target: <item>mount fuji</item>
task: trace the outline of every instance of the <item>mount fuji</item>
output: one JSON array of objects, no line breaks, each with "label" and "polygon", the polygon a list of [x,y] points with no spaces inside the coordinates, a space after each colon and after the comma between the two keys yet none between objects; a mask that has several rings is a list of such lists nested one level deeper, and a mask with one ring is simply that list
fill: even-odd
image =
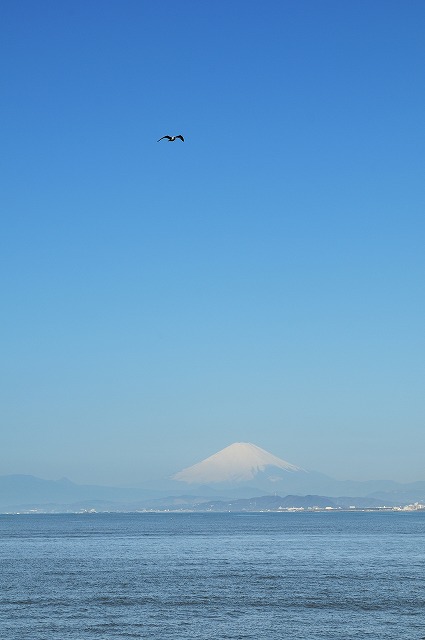
[{"label": "mount fuji", "polygon": [[172,480],[189,485],[204,486],[208,485],[223,488],[230,485],[241,488],[248,485],[252,488],[274,491],[287,485],[292,488],[293,482],[289,482],[289,476],[305,477],[309,474],[303,469],[272,454],[254,444],[238,442],[233,444],[192,466],[184,469],[172,476]]},{"label": "mount fuji", "polygon": [[282,495],[298,495],[317,494],[336,497],[341,496],[368,496],[394,502],[398,500],[412,501],[423,500],[425,493],[425,482],[410,483],[405,485],[388,480],[364,481],[336,480],[320,472],[304,469],[282,459],[253,444],[237,442],[194,465],[178,472],[171,477],[176,492],[179,486],[188,494],[195,492],[199,495],[225,495],[238,498],[277,494]]}]

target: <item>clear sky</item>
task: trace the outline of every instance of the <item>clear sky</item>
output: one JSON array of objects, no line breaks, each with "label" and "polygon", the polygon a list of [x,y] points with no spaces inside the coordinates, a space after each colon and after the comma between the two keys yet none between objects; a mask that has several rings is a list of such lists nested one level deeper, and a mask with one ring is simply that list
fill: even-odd
[{"label": "clear sky", "polygon": [[[191,465],[235,441],[250,441],[295,464],[342,479],[425,480],[425,423],[425,220],[425,5],[424,1],[196,0],[3,0],[0,5],[1,127],[0,161],[1,419],[0,473],[27,473],[53,479],[65,476],[77,482],[129,485]],[[156,142],[162,135],[182,133],[186,142]]]}]

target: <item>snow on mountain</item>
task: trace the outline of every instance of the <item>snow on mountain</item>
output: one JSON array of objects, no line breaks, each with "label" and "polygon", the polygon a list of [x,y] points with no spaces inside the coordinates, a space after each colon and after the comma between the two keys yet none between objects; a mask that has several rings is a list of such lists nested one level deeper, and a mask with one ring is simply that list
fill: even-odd
[{"label": "snow on mountain", "polygon": [[191,484],[229,483],[250,481],[266,469],[272,471],[273,466],[278,473],[282,470],[286,472],[296,472],[304,470],[282,459],[251,443],[235,443],[202,461],[175,474],[171,479]]}]

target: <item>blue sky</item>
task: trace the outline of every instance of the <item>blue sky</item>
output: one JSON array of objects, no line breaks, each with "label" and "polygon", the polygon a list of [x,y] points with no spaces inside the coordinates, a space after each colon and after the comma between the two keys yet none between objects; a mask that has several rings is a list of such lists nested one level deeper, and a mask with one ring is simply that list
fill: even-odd
[{"label": "blue sky", "polygon": [[[66,476],[77,482],[136,484],[153,475],[171,474],[236,441],[250,441],[295,464],[343,479],[388,478],[403,481],[425,479],[424,219],[425,7],[423,2],[256,1],[196,2],[5,0],[1,7],[1,231],[0,236],[2,445],[0,449],[0,473],[29,473],[47,478]],[[185,143],[156,142],[163,134],[184,134]]]}]

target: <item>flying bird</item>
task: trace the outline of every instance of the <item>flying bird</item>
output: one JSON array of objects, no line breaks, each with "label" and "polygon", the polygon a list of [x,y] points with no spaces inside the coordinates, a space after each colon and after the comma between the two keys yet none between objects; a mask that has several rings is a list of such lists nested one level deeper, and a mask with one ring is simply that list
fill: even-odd
[{"label": "flying bird", "polygon": [[158,142],[162,140],[163,139],[168,139],[168,141],[173,142],[177,139],[182,139],[180,140],[184,142],[184,137],[181,135],[174,136],[166,135],[165,135],[156,142]]}]

